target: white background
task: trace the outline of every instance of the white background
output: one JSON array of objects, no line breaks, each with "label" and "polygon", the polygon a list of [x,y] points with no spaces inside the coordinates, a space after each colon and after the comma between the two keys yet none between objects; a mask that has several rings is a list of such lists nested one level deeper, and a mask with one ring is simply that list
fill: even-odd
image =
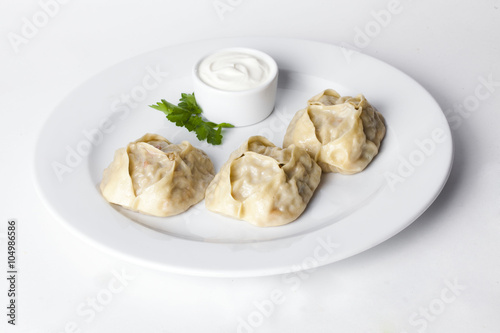
[{"label": "white background", "polygon": [[[24,1],[0,0],[0,132],[1,178],[0,203],[0,331],[25,332],[353,332],[369,333],[406,332],[500,332],[500,139],[498,127],[500,123],[500,0],[464,1],[440,0],[434,1],[342,0],[274,1],[254,0],[116,1]],[[63,98],[86,80],[118,62],[157,48],[212,38],[245,36],[292,37],[348,46],[387,62],[410,75],[426,88],[448,114],[455,146],[455,162],[449,181],[434,204],[406,230],[380,245],[357,256],[298,275],[293,284],[284,282],[282,276],[231,279],[182,276],[143,268],[103,253],[62,228],[41,202],[33,186],[32,163],[37,134],[50,113]],[[8,218],[18,220],[18,305],[16,327],[7,324],[6,237]],[[110,286],[120,289],[107,304],[91,309],[92,300],[105,295]],[[488,97],[477,99],[477,90],[483,80],[492,81]],[[376,14],[393,7],[398,10],[382,25],[376,21]],[[380,29],[363,41],[358,33],[378,24]],[[26,22],[37,23],[39,27],[27,33]],[[115,277],[119,273],[128,277],[121,283]],[[52,15],[43,14],[44,6]]]}]

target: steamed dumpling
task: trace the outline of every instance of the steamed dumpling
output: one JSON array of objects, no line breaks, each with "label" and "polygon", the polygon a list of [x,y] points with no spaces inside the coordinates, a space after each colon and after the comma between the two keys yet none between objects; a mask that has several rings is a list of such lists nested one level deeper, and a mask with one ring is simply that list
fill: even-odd
[{"label": "steamed dumpling", "polygon": [[353,174],[364,170],[367,166],[378,153],[381,142],[385,135],[386,130],[383,117],[374,107],[370,105],[363,95],[342,97],[335,91],[330,88],[309,99],[307,108],[298,111],[294,116],[287,129],[282,146],[287,147],[293,144],[306,150],[310,155],[321,167],[324,172],[336,172],[344,174]]},{"label": "steamed dumpling", "polygon": [[291,222],[298,218],[306,207],[319,183],[321,175],[321,169],[306,151],[293,145],[285,149],[279,148],[262,136],[252,136],[231,154],[228,160],[217,174],[206,190],[205,199],[206,209],[227,216],[243,220],[260,227],[277,226]]},{"label": "steamed dumpling", "polygon": [[147,134],[125,147],[118,149],[111,164],[104,171],[100,189],[102,194],[107,201],[132,210],[156,216],[168,216],[178,214],[185,211],[191,206],[201,201],[204,197],[204,191],[214,176],[215,172],[212,162],[202,150],[193,147],[189,142],[185,141],[180,144],[172,144],[162,136],[154,134]]}]

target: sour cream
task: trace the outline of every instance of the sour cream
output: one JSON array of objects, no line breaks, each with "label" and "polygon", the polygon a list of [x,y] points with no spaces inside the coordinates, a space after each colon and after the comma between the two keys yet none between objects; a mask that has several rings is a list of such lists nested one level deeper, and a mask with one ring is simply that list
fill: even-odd
[{"label": "sour cream", "polygon": [[268,60],[264,56],[254,52],[236,49],[237,50],[227,50],[215,53],[207,57],[199,64],[198,71],[199,78],[206,84],[214,88],[229,91],[242,91],[256,88],[268,82],[271,78],[271,67]]},{"label": "sour cream", "polygon": [[197,102],[203,111],[203,115],[209,120],[216,123],[230,123],[236,127],[252,125],[261,121],[268,117],[274,108],[277,90],[278,74],[278,66],[275,60],[269,55],[257,49],[237,47],[219,49],[219,50],[201,58],[194,64],[192,73],[193,87]]}]

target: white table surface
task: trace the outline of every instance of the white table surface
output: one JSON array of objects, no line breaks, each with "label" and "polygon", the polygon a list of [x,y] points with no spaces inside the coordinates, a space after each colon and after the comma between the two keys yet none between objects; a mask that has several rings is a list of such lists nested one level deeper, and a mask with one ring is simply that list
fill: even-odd
[{"label": "white table surface", "polygon": [[[382,1],[312,0],[296,2],[255,0],[117,1],[13,1],[3,0],[0,4],[0,100],[1,120],[0,263],[0,331],[19,332],[307,332],[411,333],[416,332],[500,332],[500,139],[498,127],[500,119],[500,0],[470,1]],[[141,267],[102,252],[63,228],[43,205],[33,185],[32,163],[36,138],[41,126],[62,99],[86,80],[118,62],[161,47],[211,38],[245,36],[291,37],[347,46],[385,61],[412,76],[433,95],[443,110],[447,110],[455,147],[455,160],[448,183],[432,206],[407,229],[378,246],[348,259],[296,275],[292,283],[281,276],[242,278],[208,278],[178,275]],[[18,261],[16,326],[7,324],[7,221],[16,218],[18,226]],[[369,40],[359,37],[359,30],[375,28]],[[393,14],[380,24],[375,19],[390,10]],[[34,31],[25,27],[34,21],[40,26]]]}]

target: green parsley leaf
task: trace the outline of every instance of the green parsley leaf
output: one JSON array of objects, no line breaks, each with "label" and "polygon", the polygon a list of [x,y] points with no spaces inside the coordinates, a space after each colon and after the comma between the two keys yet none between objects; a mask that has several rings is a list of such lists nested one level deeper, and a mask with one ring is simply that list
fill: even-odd
[{"label": "green parsley leaf", "polygon": [[202,124],[203,123],[203,119],[201,116],[197,115],[195,116],[191,116],[190,118],[184,125],[188,131],[196,131],[196,128]]},{"label": "green parsley leaf", "polygon": [[218,145],[221,144],[222,138],[222,133],[221,135],[222,129],[222,127],[217,127],[217,130],[214,131],[213,129],[211,130],[215,132],[208,138],[207,137],[207,142],[214,145]]},{"label": "green parsley leaf", "polygon": [[234,127],[232,124],[226,123],[217,124],[209,121],[205,121],[201,115],[202,114],[202,110],[196,101],[194,93],[190,94],[181,93],[180,104],[176,105],[170,103],[163,99],[150,107],[163,112],[166,116],[168,120],[176,124],[176,126],[185,127],[188,131],[196,133],[197,138],[201,141],[205,140],[209,143],[215,145],[220,145],[222,141],[222,128],[230,128]]},{"label": "green parsley leaf", "polygon": [[195,93],[191,94],[182,93],[181,95],[180,102],[178,106],[184,109],[191,111],[191,113],[199,114],[203,113],[201,109],[198,105],[195,99],[194,94]]}]

